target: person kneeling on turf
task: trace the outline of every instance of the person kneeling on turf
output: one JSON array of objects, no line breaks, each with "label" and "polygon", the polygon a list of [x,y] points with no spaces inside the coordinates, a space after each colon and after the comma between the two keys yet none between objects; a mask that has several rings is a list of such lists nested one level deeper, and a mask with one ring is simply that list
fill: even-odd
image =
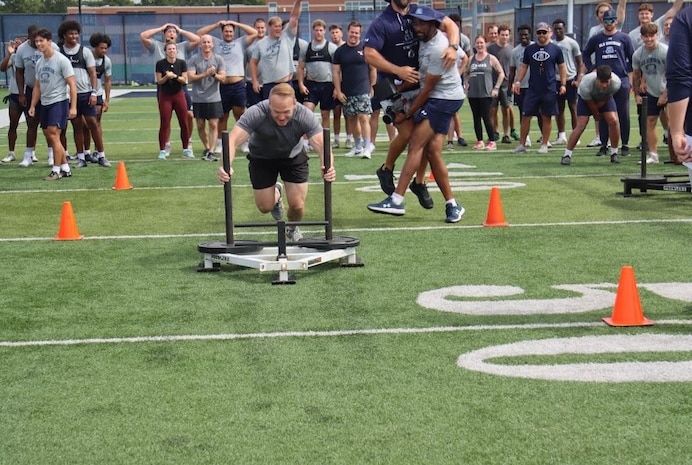
[{"label": "person kneeling on turf", "polygon": [[[330,150],[330,168],[325,170],[322,128],[312,111],[297,103],[293,89],[288,83],[279,83],[270,91],[269,98],[249,108],[240,118],[229,134],[229,151],[231,165],[237,148],[249,140],[249,170],[256,206],[263,213],[271,212],[273,219],[281,220],[283,215],[283,186],[277,182],[279,174],[284,182],[289,206],[287,214],[288,221],[295,222],[301,221],[304,215],[305,202],[308,190],[308,158],[302,139],[303,134],[307,135],[311,146],[320,154],[321,170],[324,181],[332,182],[337,178],[333,163],[333,156]],[[286,228],[289,241],[298,241],[302,236],[297,226],[290,226]],[[234,172],[232,165],[228,174],[221,165],[218,170],[218,178],[221,183],[227,183]]]},{"label": "person kneeling on turf", "polygon": [[604,64],[583,77],[578,87],[577,112],[577,125],[570,135],[564,155],[561,160],[561,165],[570,165],[574,147],[585,129],[591,115],[598,122],[602,117],[608,123],[611,147],[611,163],[619,163],[617,152],[620,134],[617,114],[617,110],[613,96],[621,87],[620,78],[612,72],[610,66]]}]

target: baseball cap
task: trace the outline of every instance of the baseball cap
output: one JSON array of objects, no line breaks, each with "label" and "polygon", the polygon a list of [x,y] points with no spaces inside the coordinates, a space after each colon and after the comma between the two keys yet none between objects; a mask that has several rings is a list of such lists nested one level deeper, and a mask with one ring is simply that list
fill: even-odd
[{"label": "baseball cap", "polygon": [[537,24],[536,28],[536,32],[540,31],[544,31],[548,32],[549,30],[549,25],[545,22],[541,22]]},{"label": "baseball cap", "polygon": [[417,5],[409,11],[408,16],[419,19],[423,21],[435,21],[439,23],[441,22],[442,16],[439,12],[427,6],[423,5]]},{"label": "baseball cap", "polygon": [[603,16],[603,21],[606,22],[612,22],[616,21],[617,17],[616,13],[614,10],[610,9],[606,11],[605,12]]}]

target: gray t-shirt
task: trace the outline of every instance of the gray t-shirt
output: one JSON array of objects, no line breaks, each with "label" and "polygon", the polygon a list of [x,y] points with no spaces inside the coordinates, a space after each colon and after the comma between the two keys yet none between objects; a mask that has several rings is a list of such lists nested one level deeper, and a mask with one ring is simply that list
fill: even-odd
[{"label": "gray t-shirt", "polygon": [[299,62],[305,62],[305,79],[316,82],[332,82],[332,60],[328,61],[308,61],[307,52],[309,46],[312,52],[320,53],[327,45],[329,54],[333,58],[334,53],[338,47],[334,43],[325,41],[321,43],[316,43],[313,41],[309,43],[306,42],[304,46],[301,44],[299,56]]},{"label": "gray t-shirt", "polygon": [[[92,88],[89,74],[86,68],[74,67],[74,71],[77,93],[90,93]],[[86,47],[82,47],[82,52],[87,68],[96,66],[95,60],[92,51]],[[76,47],[70,48],[62,47],[65,53],[68,57],[77,55],[81,46],[79,43]]]},{"label": "gray t-shirt", "polygon": [[445,68],[444,63],[441,57],[445,49],[449,47],[448,38],[438,31],[428,42],[420,41],[419,46],[419,62],[420,84],[422,88],[425,84],[425,79],[428,74],[441,76],[434,88],[428,97],[437,99],[450,100],[460,100],[464,98],[461,86],[461,81],[459,73],[455,67]]},{"label": "gray t-shirt", "polygon": [[[24,81],[25,86],[32,87],[34,86],[36,74],[36,63],[44,56],[41,52],[31,46],[29,39],[19,46],[16,52],[14,65],[16,69],[20,68],[24,69]],[[52,43],[52,47],[55,51],[59,51],[58,46],[54,43]]]},{"label": "gray t-shirt", "polygon": [[647,92],[655,97],[660,97],[666,86],[666,59],[668,46],[660,43],[652,50],[647,50],[645,46],[639,47],[633,55],[632,64],[634,70],[639,69],[646,80],[647,88]]},{"label": "gray t-shirt", "polygon": [[213,36],[214,52],[222,57],[225,63],[226,76],[243,76],[244,74],[245,54],[248,46],[246,37],[238,38],[228,42]]},{"label": "gray t-shirt", "polygon": [[472,49],[470,40],[468,36],[467,36],[462,32],[460,32],[460,49],[464,51],[463,52],[467,54],[467,55],[472,52]]},{"label": "gray t-shirt", "polygon": [[[513,50],[509,44],[503,47],[496,43],[488,45],[487,49],[488,53],[496,57],[499,61],[505,75],[504,79],[502,83],[502,87],[506,87],[508,84],[509,75],[509,71]],[[497,77],[497,72],[493,71],[493,79],[495,80]]]},{"label": "gray t-shirt", "polygon": [[40,101],[43,106],[49,105],[69,99],[69,94],[65,79],[75,74],[71,63],[68,58],[63,55],[59,52],[54,52],[52,56],[46,60],[42,55],[36,64],[36,76],[39,81],[40,85],[41,96]]},{"label": "gray t-shirt", "polygon": [[238,121],[237,125],[250,134],[249,145],[249,157],[260,159],[279,159],[294,158],[305,151],[302,137],[305,133],[309,138],[315,136],[322,131],[321,125],[312,111],[300,104],[296,104],[292,117],[285,126],[279,126],[271,116],[271,111],[268,100],[264,100],[259,103],[248,108]]},{"label": "gray t-shirt", "polygon": [[258,42],[258,46],[253,52],[252,58],[258,61],[258,73],[262,78],[262,83],[269,83],[280,82],[284,77],[294,74],[293,53],[293,49],[295,41],[295,37],[290,27],[286,26],[278,39],[273,39],[269,36],[266,36]]},{"label": "gray t-shirt", "polygon": [[16,53],[10,57],[9,61],[9,65],[6,71],[6,75],[9,82],[9,86],[8,90],[10,94],[18,94],[18,87],[16,82],[15,73],[15,67],[14,63],[16,59]]},{"label": "gray t-shirt", "polygon": [[[222,101],[219,89],[219,83],[214,76],[207,76],[202,79],[192,82],[192,88],[191,95],[193,103],[211,103]],[[225,71],[225,64],[223,58],[219,55],[212,53],[210,57],[206,59],[199,53],[192,56],[187,62],[187,66],[189,70],[194,69],[196,74],[204,74],[211,66],[215,66],[217,72],[221,71]]]},{"label": "gray t-shirt", "polygon": [[[567,80],[573,80],[576,76],[578,71],[575,58],[581,56],[581,51],[577,42],[573,39],[567,36],[564,36],[563,40],[559,41],[555,40],[553,42],[560,47],[563,53],[564,61],[566,68]],[[559,72],[556,74],[559,79]]]},{"label": "gray t-shirt", "polygon": [[602,91],[599,86],[597,80],[597,72],[593,70],[593,72],[586,74],[582,79],[577,91],[579,96],[584,100],[590,100],[601,101],[614,94],[621,88],[621,80],[615,73],[611,73],[611,78],[609,86],[605,91]]},{"label": "gray t-shirt", "polygon": [[[510,66],[511,67],[515,68],[515,80],[517,79],[519,71],[523,62],[524,51],[526,47],[520,44],[519,43],[512,51]],[[525,89],[529,87],[528,83],[530,75],[530,70],[528,67],[525,75],[521,82],[520,87]],[[529,45],[533,43],[533,41],[529,43]]]},{"label": "gray t-shirt", "polygon": [[[245,73],[245,77],[247,82],[252,82],[252,78],[249,66],[249,62],[261,39],[257,39],[252,44],[248,45],[245,51],[244,59]],[[262,77],[258,67],[258,78],[261,84],[262,81]]]},{"label": "gray t-shirt", "polygon": [[[630,31],[629,35],[633,42],[635,50],[643,45],[643,41],[641,37],[641,26],[637,26],[637,27]],[[657,25],[658,29],[658,33],[659,37],[663,36],[663,29],[666,17],[666,15],[663,15],[652,22]]]}]

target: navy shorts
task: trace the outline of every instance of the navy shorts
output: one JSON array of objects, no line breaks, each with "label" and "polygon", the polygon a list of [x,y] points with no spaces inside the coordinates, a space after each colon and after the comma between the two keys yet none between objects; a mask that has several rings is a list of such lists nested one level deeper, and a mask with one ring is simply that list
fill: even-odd
[{"label": "navy shorts", "polygon": [[[566,87],[566,92],[563,96],[558,94],[558,101],[564,101],[571,102],[577,100],[577,87],[573,86],[574,79],[570,80],[567,80]],[[557,83],[558,90],[560,85],[559,80]]]},{"label": "navy shorts", "polygon": [[[578,95],[577,104],[577,116],[592,116],[591,111],[583,99]],[[601,114],[607,112],[616,112],[617,108],[614,100],[612,96],[600,107],[599,112]]]},{"label": "navy shorts", "polygon": [[253,83],[248,80],[245,84],[246,102],[246,107],[248,108],[262,101],[262,93],[256,93],[253,88]]},{"label": "navy shorts", "polygon": [[70,105],[68,100],[57,102],[46,106],[42,106],[40,117],[40,125],[42,129],[45,129],[52,126],[65,130],[67,126]]},{"label": "navy shorts", "polygon": [[264,189],[273,186],[277,181],[279,175],[284,182],[301,184],[307,182],[309,173],[308,164],[308,159],[307,153],[303,152],[293,158],[275,159],[265,159],[253,157],[250,153],[247,157],[249,164],[248,168],[253,189]]},{"label": "navy shorts", "polygon": [[428,119],[430,126],[436,134],[447,134],[449,130],[451,120],[453,116],[461,107],[463,100],[446,100],[433,98],[429,98],[424,104],[422,108],[415,114],[415,122],[418,123],[425,119]]},{"label": "navy shorts", "polygon": [[665,109],[665,105],[661,106],[658,105],[658,99],[659,98],[647,93],[646,97],[647,99],[647,116],[659,116],[661,111]]},{"label": "navy shorts", "polygon": [[552,116],[558,114],[557,95],[555,92],[535,90],[532,91],[529,87],[523,99],[523,104],[521,108],[521,112],[522,116],[538,116],[539,114],[545,116]]},{"label": "navy shorts", "polygon": [[336,105],[336,101],[333,97],[334,91],[334,86],[332,82],[318,82],[306,80],[305,85],[309,92],[308,94],[304,96],[304,102],[308,102],[312,103],[316,106],[319,104],[321,110],[333,110]]},{"label": "navy shorts", "polygon": [[374,112],[379,110],[382,108],[381,105],[380,100],[375,97],[372,97],[371,100],[371,107],[373,111]]},{"label": "navy shorts", "polygon": [[95,117],[98,113],[95,105],[90,107],[89,102],[91,96],[90,92],[77,94],[77,116]]},{"label": "navy shorts", "polygon": [[220,84],[219,88],[221,96],[223,109],[224,114],[230,112],[233,107],[245,108],[247,99],[246,97],[245,82],[241,81],[231,84]]},{"label": "navy shorts", "polygon": [[19,103],[19,95],[17,94],[10,94],[9,97],[9,109],[10,111],[19,112],[25,111],[27,109],[25,107],[21,107]]},{"label": "navy shorts", "polygon": [[[31,103],[33,92],[33,87],[25,86],[25,93],[27,105],[24,109],[26,118],[30,118],[26,112],[27,112]],[[42,105],[39,100],[35,108],[35,118],[40,118]]]}]

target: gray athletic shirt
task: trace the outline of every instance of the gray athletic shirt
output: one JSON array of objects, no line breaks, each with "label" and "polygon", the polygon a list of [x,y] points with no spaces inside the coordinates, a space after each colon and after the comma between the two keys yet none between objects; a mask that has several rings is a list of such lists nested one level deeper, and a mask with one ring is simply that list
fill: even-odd
[{"label": "gray athletic shirt", "polygon": [[[16,69],[23,68],[24,70],[24,80],[25,86],[32,87],[34,86],[36,73],[36,63],[44,56],[41,52],[31,46],[29,39],[19,46],[16,52],[14,65]],[[59,53],[59,47],[52,41],[52,48]]]},{"label": "gray athletic shirt", "polygon": [[320,44],[313,42],[307,43],[306,41],[304,47],[301,43],[299,54],[299,61],[306,62],[305,68],[305,79],[316,82],[332,82],[332,62],[321,61],[307,62],[307,53],[308,45],[310,45],[313,51],[321,51],[326,46],[332,59],[335,52],[338,47],[334,43],[325,41]]},{"label": "gray athletic shirt", "polygon": [[668,46],[660,43],[652,50],[647,50],[645,46],[639,47],[633,55],[632,63],[634,71],[639,69],[646,78],[647,88],[647,92],[655,97],[660,97],[666,86],[666,59]]},{"label": "gray athletic shirt", "polygon": [[490,98],[493,87],[492,66],[490,62],[491,55],[487,54],[485,58],[481,61],[476,61],[476,56],[475,54],[471,56],[471,60],[469,66],[469,83],[468,98]]},{"label": "gray athletic shirt", "polygon": [[609,87],[605,91],[601,91],[597,82],[597,74],[595,70],[593,72],[586,74],[583,78],[578,88],[578,94],[582,99],[600,101],[616,93],[621,88],[621,80],[615,73],[611,73],[611,79]]},{"label": "gray athletic shirt", "polygon": [[252,58],[258,60],[258,73],[261,77],[262,83],[274,83],[294,73],[293,54],[293,49],[295,41],[295,36],[292,32],[290,27],[286,26],[278,39],[273,39],[269,36],[266,36],[258,42],[257,48],[254,49]]},{"label": "gray athletic shirt", "polygon": [[237,122],[238,126],[250,134],[249,145],[249,157],[260,159],[277,159],[294,158],[305,151],[302,139],[303,134],[307,134],[308,138],[315,136],[322,131],[321,125],[312,111],[301,104],[297,104],[291,118],[286,126],[280,126],[273,120],[268,100],[264,100],[259,103],[248,108]]},{"label": "gray athletic shirt", "polygon": [[237,38],[229,42],[213,37],[214,48],[214,52],[222,57],[225,63],[226,76],[243,76],[245,71],[244,68],[244,62],[247,45],[247,41],[246,37]]},{"label": "gray athletic shirt", "polygon": [[[523,62],[524,53],[526,46],[519,44],[512,51],[512,55],[510,63],[510,67],[515,67],[515,81],[518,76],[519,70]],[[530,75],[530,68],[527,68],[524,78],[521,82],[520,87],[525,89],[529,87],[528,83]],[[509,83],[511,87],[514,83]],[[529,45],[533,43],[532,40]]]},{"label": "gray athletic shirt", "polygon": [[429,97],[438,99],[449,100],[460,100],[464,98],[461,86],[461,79],[456,67],[445,68],[441,55],[449,46],[448,38],[439,32],[427,42],[420,41],[419,46],[419,62],[420,84],[422,88],[425,83],[425,79],[428,74],[442,76],[435,86]]},{"label": "gray athletic shirt", "polygon": [[[92,88],[91,83],[91,79],[86,68],[75,67],[75,78],[77,93],[90,93]],[[82,47],[82,52],[87,68],[96,66],[95,59],[91,50],[85,47]],[[78,52],[81,44],[77,44],[77,46],[73,48],[64,47],[64,50],[67,55],[76,55]]]},{"label": "gray athletic shirt", "polygon": [[42,56],[36,64],[36,76],[40,83],[41,98],[40,99],[42,105],[46,106],[69,99],[68,87],[66,83],[65,79],[75,74],[70,60],[57,50],[50,59],[46,59]]},{"label": "gray athletic shirt", "polygon": [[[193,103],[209,103],[218,102],[222,101],[219,89],[219,83],[214,76],[207,76],[202,79],[193,82],[191,95]],[[223,58],[219,55],[212,53],[208,59],[204,58],[200,52],[192,56],[187,62],[188,69],[194,69],[197,75],[204,74],[211,66],[215,66],[217,71],[225,71],[225,64]]]},{"label": "gray athletic shirt", "polygon": [[[578,72],[575,58],[581,55],[581,51],[577,42],[573,39],[567,36],[565,36],[562,41],[553,40],[554,43],[559,46],[563,53],[564,61],[566,68],[566,72],[567,80],[573,80],[576,76]],[[559,73],[557,73],[557,77],[559,78]]]}]

